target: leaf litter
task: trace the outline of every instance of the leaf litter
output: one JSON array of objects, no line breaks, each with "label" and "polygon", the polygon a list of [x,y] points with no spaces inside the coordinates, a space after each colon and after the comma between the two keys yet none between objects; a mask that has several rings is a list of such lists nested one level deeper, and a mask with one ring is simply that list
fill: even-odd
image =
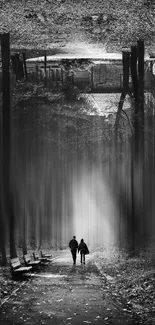
[{"label": "leaf litter", "polygon": [[154,261],[151,256],[149,257],[147,253],[143,252],[138,256],[130,258],[125,254],[120,255],[120,251],[117,255],[113,250],[111,253],[111,257],[108,252],[107,254],[106,249],[94,254],[93,258],[95,261],[97,266],[100,271],[104,281],[106,281],[106,285],[103,290],[104,294],[111,296],[111,298],[122,306],[122,311],[130,314],[137,315],[139,319],[139,324],[155,324],[155,307],[153,306],[155,301],[155,280]]}]

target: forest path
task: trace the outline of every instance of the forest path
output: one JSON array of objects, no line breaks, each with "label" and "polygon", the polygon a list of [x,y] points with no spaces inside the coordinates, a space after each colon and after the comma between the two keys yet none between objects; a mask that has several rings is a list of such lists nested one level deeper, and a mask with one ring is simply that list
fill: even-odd
[{"label": "forest path", "polygon": [[34,273],[31,274],[31,279],[23,283],[23,284],[0,309],[0,324],[5,325],[32,325],[36,324],[57,325],[64,325],[96,324],[100,325],[107,324],[120,324],[124,325],[129,324],[136,324],[129,315],[117,302],[112,300],[109,290],[106,286],[106,279],[100,275],[100,273],[96,266],[91,260],[91,254],[88,258],[86,255],[86,265],[80,265],[80,256],[77,257],[77,262],[76,266],[72,266],[72,260],[70,252],[65,253],[58,257],[53,259],[52,263],[46,266],[42,266],[40,272]]}]

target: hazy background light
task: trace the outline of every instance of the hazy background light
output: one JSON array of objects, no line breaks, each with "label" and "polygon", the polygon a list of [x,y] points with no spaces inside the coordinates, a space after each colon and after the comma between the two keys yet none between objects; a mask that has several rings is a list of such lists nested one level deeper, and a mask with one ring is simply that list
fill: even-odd
[{"label": "hazy background light", "polygon": [[79,241],[82,237],[88,243],[89,247],[94,248],[97,246],[101,246],[108,243],[113,243],[117,238],[117,230],[116,226],[117,222],[117,209],[114,203],[112,195],[103,173],[102,169],[93,166],[89,169],[87,165],[83,165],[79,170],[77,174],[75,174],[72,180],[72,189],[73,211],[74,232],[76,235]]}]

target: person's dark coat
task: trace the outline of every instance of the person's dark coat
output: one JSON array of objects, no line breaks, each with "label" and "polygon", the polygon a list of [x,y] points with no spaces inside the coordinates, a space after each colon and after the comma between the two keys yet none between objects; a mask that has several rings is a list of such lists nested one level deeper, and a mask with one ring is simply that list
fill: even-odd
[{"label": "person's dark coat", "polygon": [[86,254],[88,252],[88,248],[85,242],[83,241],[81,241],[78,247],[78,253],[80,250],[80,254]]},{"label": "person's dark coat", "polygon": [[74,239],[71,239],[70,243],[69,241],[69,246],[72,252],[73,251],[77,251],[78,247],[78,241],[77,243],[76,239],[72,238]]}]

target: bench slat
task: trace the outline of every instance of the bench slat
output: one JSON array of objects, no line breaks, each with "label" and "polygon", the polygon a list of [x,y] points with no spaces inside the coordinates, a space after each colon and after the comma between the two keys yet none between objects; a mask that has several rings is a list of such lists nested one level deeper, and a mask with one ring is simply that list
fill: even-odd
[{"label": "bench slat", "polygon": [[36,265],[40,264],[40,261],[37,260],[35,261],[31,261],[27,264]]},{"label": "bench slat", "polygon": [[15,272],[19,272],[28,271],[33,268],[30,266],[28,267],[21,267],[17,269],[14,270]]}]

